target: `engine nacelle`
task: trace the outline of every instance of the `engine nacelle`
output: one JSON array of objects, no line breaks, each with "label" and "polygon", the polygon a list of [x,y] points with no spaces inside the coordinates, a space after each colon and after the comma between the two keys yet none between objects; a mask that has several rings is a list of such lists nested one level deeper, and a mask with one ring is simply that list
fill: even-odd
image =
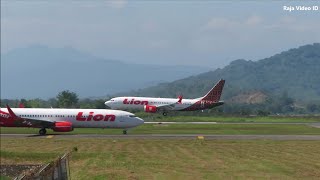
[{"label": "engine nacelle", "polygon": [[156,113],[157,111],[157,107],[156,106],[146,105],[144,107],[144,111],[150,113]]},{"label": "engine nacelle", "polygon": [[55,126],[51,129],[53,129],[53,131],[58,132],[68,132],[73,131],[72,123],[64,121],[65,122],[55,122]]}]

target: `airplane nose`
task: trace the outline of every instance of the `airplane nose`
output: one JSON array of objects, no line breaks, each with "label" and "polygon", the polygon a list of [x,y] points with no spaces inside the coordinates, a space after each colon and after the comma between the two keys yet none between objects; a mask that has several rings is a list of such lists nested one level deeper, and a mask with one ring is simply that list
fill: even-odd
[{"label": "airplane nose", "polygon": [[144,124],[144,120],[140,118],[136,117],[136,122],[137,126],[142,125],[140,124]]},{"label": "airplane nose", "polygon": [[107,101],[104,103],[107,109],[111,109],[111,107],[109,105],[108,107],[109,101]]}]

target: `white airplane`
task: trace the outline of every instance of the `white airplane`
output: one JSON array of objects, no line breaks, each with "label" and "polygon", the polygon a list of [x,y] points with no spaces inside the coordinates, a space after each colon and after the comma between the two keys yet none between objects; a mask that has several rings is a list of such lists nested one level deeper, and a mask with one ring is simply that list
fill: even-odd
[{"label": "white airplane", "polygon": [[127,134],[127,130],[134,127],[138,126],[144,123],[144,120],[135,116],[134,114],[128,112],[117,110],[95,109],[66,109],[32,108],[10,108],[7,104],[7,108],[0,108],[0,126],[7,127],[29,127],[40,128],[39,133],[41,135],[46,135],[46,128],[49,128],[56,132],[66,132],[73,131],[74,128],[116,128],[123,129],[123,134]]},{"label": "white airplane", "polygon": [[141,97],[119,97],[113,98],[105,102],[105,105],[113,109],[127,110],[130,109],[143,110],[150,113],[162,112],[165,117],[168,111],[191,111],[209,109],[221,105],[225,102],[219,100],[220,99],[225,82],[226,81],[221,79],[205,96],[199,98],[193,99],[183,99],[182,101],[182,96],[179,96],[178,99],[168,98],[163,98]]}]

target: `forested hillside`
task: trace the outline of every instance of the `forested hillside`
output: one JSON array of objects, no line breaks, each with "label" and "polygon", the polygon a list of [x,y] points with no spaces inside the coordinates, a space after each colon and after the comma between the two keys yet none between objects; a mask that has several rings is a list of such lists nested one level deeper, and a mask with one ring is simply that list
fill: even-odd
[{"label": "forested hillside", "polygon": [[292,49],[258,61],[253,61],[240,59],[232,62],[226,67],[194,76],[168,83],[163,83],[159,85],[122,94],[144,96],[167,97],[176,97],[176,95],[181,93],[187,98],[192,98],[199,97],[206,93],[219,79],[225,79],[226,83],[223,95],[223,99],[228,100],[240,94],[244,93],[260,91],[270,97],[280,96],[284,94],[289,97],[301,101],[307,102],[320,101],[320,43],[313,43],[315,44],[302,46],[298,48]]},{"label": "forested hillside", "polygon": [[[313,43],[315,44],[302,46],[298,48],[292,49],[258,61],[253,61],[240,59],[232,62],[227,66],[221,69],[204,73],[168,83],[164,83],[151,87],[117,95],[131,95],[144,96],[167,97],[175,97],[179,94],[183,94],[184,98],[195,98],[203,95],[220,79],[225,79],[226,81],[222,99],[229,103],[233,104],[242,103],[246,104],[263,103],[268,104],[275,103],[274,101],[282,100],[283,102],[276,105],[272,104],[275,108],[287,106],[286,110],[293,106],[296,106],[296,102],[301,102],[305,104],[320,103],[320,43]],[[251,98],[247,103],[245,98]],[[261,98],[254,101],[255,97]]]},{"label": "forested hillside", "polygon": [[[114,94],[114,96],[127,95],[162,97],[176,97],[181,94],[186,98],[195,98],[203,96],[219,79],[225,79],[226,82],[222,98],[226,103],[222,106],[205,112],[216,114],[258,115],[281,114],[320,114],[320,44],[316,43],[311,45],[307,45],[294,49],[289,50],[273,56],[258,61],[236,60],[232,62],[227,66],[221,69],[204,73],[168,83],[163,83],[156,86],[120,94]],[[23,102],[27,107],[62,107],[59,104],[59,98],[52,98],[48,100],[37,99],[25,100],[26,99],[17,100],[1,99],[1,105],[9,104],[13,107],[17,107],[19,102]],[[76,103],[75,107],[86,108],[105,108],[104,103],[109,97],[101,97],[101,99],[82,99]],[[185,114],[198,115],[209,115],[201,112],[183,113]],[[179,112],[174,113],[179,114]]]}]

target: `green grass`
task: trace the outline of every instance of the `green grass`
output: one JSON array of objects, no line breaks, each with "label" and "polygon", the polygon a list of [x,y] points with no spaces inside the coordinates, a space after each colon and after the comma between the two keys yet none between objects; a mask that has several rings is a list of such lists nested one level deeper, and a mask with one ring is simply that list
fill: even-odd
[{"label": "green grass", "polygon": [[306,122],[304,123],[313,122],[320,122],[320,117],[312,116],[305,116],[297,117],[299,116],[294,117],[286,116],[177,116],[173,115],[163,116],[160,114],[140,113],[136,113],[136,115],[142,118],[146,121],[160,121],[165,122],[169,121],[180,122],[193,122],[191,121],[200,122],[280,122],[278,123],[290,122],[294,123],[295,122]]},{"label": "green grass", "polygon": [[[311,134],[315,135],[320,134],[320,128],[317,128],[306,125],[294,124],[164,124],[160,125],[156,124],[145,124],[129,131],[130,134],[231,134],[264,134],[262,135],[271,134],[299,134],[304,135]],[[65,133],[58,133],[48,129],[48,134],[121,134],[123,130],[119,129],[112,129],[90,128],[75,128],[75,130],[71,132]],[[1,127],[0,131],[4,134],[11,134],[15,133],[26,134],[38,134],[39,129],[35,128],[7,128]]]},{"label": "green grass", "polygon": [[320,179],[320,163],[319,159],[320,149],[320,141],[282,141],[260,140],[237,141],[231,140],[148,140],[86,139],[63,139],[3,138],[1,140],[1,164],[24,164],[25,162],[34,163],[44,162],[55,159],[56,156],[70,150],[74,147],[78,147],[78,152],[74,152],[71,157],[70,165],[71,169],[71,179]]},{"label": "green grass", "polygon": [[0,180],[11,180],[12,178],[6,176],[0,175]]},{"label": "green grass", "polygon": [[[160,125],[156,124],[145,124],[129,131],[130,134],[227,134],[234,135],[246,134],[250,135],[259,134],[278,134],[289,135],[293,134],[306,135],[320,135],[320,128],[317,128],[306,125],[288,124],[164,124]],[[71,132],[65,133],[59,133],[48,130],[47,134],[122,134],[122,129],[112,129],[90,128],[75,128],[75,130]],[[7,128],[1,127],[0,132],[4,134],[11,134],[15,133],[26,134],[38,134],[39,129],[35,128]]]}]

